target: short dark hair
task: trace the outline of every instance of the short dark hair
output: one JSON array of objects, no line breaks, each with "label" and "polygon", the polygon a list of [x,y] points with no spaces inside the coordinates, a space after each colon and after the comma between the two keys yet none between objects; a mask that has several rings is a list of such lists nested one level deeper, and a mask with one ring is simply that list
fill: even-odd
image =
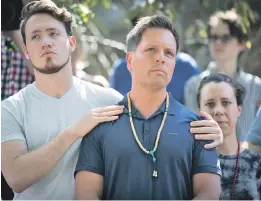
[{"label": "short dark hair", "polygon": [[211,30],[214,21],[220,21],[224,23],[228,26],[229,30],[231,36],[235,37],[240,43],[245,42],[248,40],[247,30],[246,29],[243,25],[242,18],[238,14],[234,12],[229,10],[230,11],[218,11],[211,16],[208,23],[207,28],[207,33],[208,39],[211,34]]},{"label": "short dark hair", "polygon": [[227,75],[218,73],[213,73],[215,74],[211,74],[208,76],[204,77],[199,86],[197,93],[197,100],[198,108],[200,108],[201,91],[204,86],[211,82],[218,83],[224,82],[228,84],[234,89],[234,93],[236,98],[237,104],[238,106],[242,106],[245,95],[245,90],[243,86]]},{"label": "short dark hair", "polygon": [[149,16],[140,18],[134,27],[128,34],[126,40],[127,47],[127,51],[132,51],[136,50],[137,47],[141,40],[143,34],[147,29],[152,28],[161,28],[169,30],[173,35],[176,41],[176,50],[178,53],[179,47],[179,37],[177,32],[172,23],[168,18],[164,16],[155,15],[153,16]]},{"label": "short dark hair", "polygon": [[26,43],[25,28],[26,25],[29,18],[34,15],[37,14],[41,13],[45,13],[50,15],[57,20],[63,23],[65,28],[68,35],[68,36],[72,35],[72,20],[73,22],[72,15],[64,8],[59,8],[55,3],[50,0],[38,0],[31,2],[24,6],[22,10],[21,19],[22,20],[20,25],[21,29],[21,33],[23,38],[23,42]]}]

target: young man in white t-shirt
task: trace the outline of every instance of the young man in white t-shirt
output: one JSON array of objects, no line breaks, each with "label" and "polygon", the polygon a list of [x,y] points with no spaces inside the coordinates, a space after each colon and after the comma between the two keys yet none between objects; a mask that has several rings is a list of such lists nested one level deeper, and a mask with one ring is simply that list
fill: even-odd
[{"label": "young man in white t-shirt", "polygon": [[[73,174],[78,156],[80,142],[83,136],[85,135],[101,122],[116,120],[123,111],[123,106],[112,106],[122,99],[121,95],[113,89],[103,88],[80,80],[72,75],[71,54],[74,50],[76,45],[76,40],[71,34],[71,28],[72,18],[70,13],[64,9],[59,8],[51,1],[43,0],[32,2],[25,6],[22,13],[21,31],[24,42],[24,52],[27,58],[32,64],[34,68],[35,82],[2,102],[2,135],[2,170],[7,182],[15,192],[15,200],[23,199],[32,200],[71,199],[75,198]],[[209,120],[196,122],[194,126],[202,126],[191,131],[193,133],[205,133],[210,135],[198,135],[199,137],[215,141],[207,148],[218,146],[222,140],[222,131],[213,120],[206,115]]]}]

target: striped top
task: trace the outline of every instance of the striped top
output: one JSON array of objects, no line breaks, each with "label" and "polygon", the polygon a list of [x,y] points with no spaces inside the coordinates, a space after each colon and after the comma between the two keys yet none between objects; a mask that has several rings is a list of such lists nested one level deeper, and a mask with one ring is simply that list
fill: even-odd
[{"label": "striped top", "polygon": [[[250,151],[246,149],[240,153],[239,170],[238,178],[235,187],[235,200],[260,200],[261,198],[261,154]],[[221,155],[220,153],[219,157],[221,170],[222,170],[221,186],[221,200],[229,200],[233,181],[235,166],[236,168],[236,163],[237,155]]]},{"label": "striped top", "polygon": [[[241,114],[238,119],[237,126],[237,130],[238,138],[241,142],[244,141],[250,127],[255,118],[258,108],[257,104],[261,99],[261,79],[258,77],[251,74],[245,72],[239,69],[236,77],[236,81],[244,87],[246,91],[245,100],[244,98]],[[203,78],[211,74],[216,72],[216,66],[214,62],[211,62],[206,70],[199,75],[191,77],[186,84],[185,89],[185,105],[194,110],[194,111],[198,111],[197,103],[197,99],[196,97],[198,88]]]}]

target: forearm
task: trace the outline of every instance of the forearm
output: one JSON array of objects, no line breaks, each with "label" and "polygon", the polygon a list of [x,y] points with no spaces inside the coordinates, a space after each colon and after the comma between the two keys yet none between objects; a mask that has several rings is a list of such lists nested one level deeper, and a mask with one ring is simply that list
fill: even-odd
[{"label": "forearm", "polygon": [[57,164],[66,152],[77,138],[72,136],[67,129],[58,134],[56,138],[55,138],[47,144],[36,150],[25,154],[18,157],[13,161],[12,166],[13,170],[12,171],[12,175],[13,179],[11,179],[14,191],[21,192],[23,191],[41,179],[51,171]]},{"label": "forearm", "polygon": [[193,199],[194,200],[219,200],[219,194],[213,194],[209,192],[208,192],[204,191],[206,192],[202,192],[196,195]]},{"label": "forearm", "polygon": [[99,197],[94,191],[85,189],[78,189],[76,192],[76,199],[79,200],[102,200]]},{"label": "forearm", "polygon": [[198,173],[193,176],[193,200],[219,200],[221,189],[221,179],[219,175],[218,174],[208,173]]}]

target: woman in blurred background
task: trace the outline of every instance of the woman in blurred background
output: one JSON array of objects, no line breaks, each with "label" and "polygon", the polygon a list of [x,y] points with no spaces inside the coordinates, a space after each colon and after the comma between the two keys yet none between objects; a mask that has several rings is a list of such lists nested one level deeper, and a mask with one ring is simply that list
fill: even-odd
[{"label": "woman in blurred background", "polygon": [[244,88],[229,77],[229,76],[222,74],[211,74],[203,79],[200,84],[197,95],[197,101],[199,109],[210,114],[216,122],[217,121],[223,132],[224,138],[223,144],[217,148],[219,155],[220,164],[222,171],[222,183],[221,200],[242,200],[260,200],[261,182],[261,154],[249,151],[250,150],[241,148],[240,142],[237,138],[236,131],[237,118],[240,116],[242,104],[244,98],[245,92]]}]

